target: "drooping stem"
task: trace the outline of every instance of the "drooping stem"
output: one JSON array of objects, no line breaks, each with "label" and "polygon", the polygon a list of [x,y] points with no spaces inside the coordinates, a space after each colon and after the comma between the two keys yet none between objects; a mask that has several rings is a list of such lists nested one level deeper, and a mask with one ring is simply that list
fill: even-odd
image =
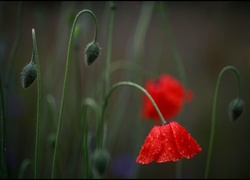
[{"label": "drooping stem", "polygon": [[64,108],[64,100],[66,88],[67,87],[68,73],[70,57],[70,52],[72,44],[72,40],[76,24],[77,21],[80,15],[84,13],[89,13],[93,18],[95,22],[95,27],[94,42],[96,42],[97,38],[97,23],[95,14],[92,11],[84,9],[85,10],[80,11],[76,16],[73,23],[70,36],[68,47],[67,56],[65,73],[64,80],[62,95],[61,102],[60,110],[59,115],[59,119],[58,123],[56,139],[54,152],[52,168],[52,179],[54,178],[55,170],[55,162],[57,157],[58,145],[61,129],[62,120],[62,116]]},{"label": "drooping stem", "polygon": [[0,172],[1,178],[6,179],[8,178],[7,174],[6,157],[6,123],[5,106],[5,101],[4,97],[2,84],[1,77],[0,75],[0,88],[1,104],[1,109],[2,113],[1,114],[1,174]]},{"label": "drooping stem", "polygon": [[82,117],[83,131],[82,129],[83,135],[83,177],[86,178],[90,178],[89,157],[89,153],[88,136],[88,122],[86,118],[86,116],[87,108],[89,107],[93,109],[97,117],[98,120],[99,118],[99,109],[95,101],[91,98],[86,98],[82,103]]},{"label": "drooping stem", "polygon": [[159,115],[161,120],[162,124],[166,124],[166,122],[163,117],[157,105],[151,96],[144,88],[137,84],[132,82],[125,81],[121,81],[113,85],[106,96],[104,100],[104,102],[102,108],[100,121],[98,123],[97,136],[97,140],[96,145],[97,149],[103,147],[103,132],[102,134],[103,126],[103,119],[106,108],[108,104],[108,101],[113,91],[117,88],[121,86],[130,86],[136,88],[140,90],[149,98]]},{"label": "drooping stem", "polygon": [[211,130],[210,135],[209,147],[208,152],[206,164],[205,173],[205,179],[209,178],[208,177],[209,170],[210,168],[210,164],[212,152],[214,138],[215,130],[216,115],[217,107],[218,94],[219,88],[221,81],[222,76],[225,72],[230,70],[234,72],[236,76],[238,83],[238,87],[237,96],[240,97],[240,76],[238,70],[233,66],[226,66],[221,70],[219,75],[217,81],[214,98],[213,101],[212,118]]},{"label": "drooping stem", "polygon": [[37,45],[36,40],[35,30],[33,28],[32,31],[33,47],[33,51],[32,56],[35,55],[37,70],[37,118],[36,133],[36,137],[35,154],[35,171],[34,176],[35,180],[37,178],[38,170],[39,169],[38,166],[39,144],[40,138],[39,139],[40,131],[40,118],[41,100],[41,82],[40,69],[40,65],[38,55]]}]

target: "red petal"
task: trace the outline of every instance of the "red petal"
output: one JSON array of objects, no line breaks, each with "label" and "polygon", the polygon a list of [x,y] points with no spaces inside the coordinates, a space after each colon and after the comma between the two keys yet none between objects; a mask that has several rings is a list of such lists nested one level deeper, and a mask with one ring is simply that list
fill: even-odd
[{"label": "red petal", "polygon": [[146,138],[144,144],[141,149],[140,153],[136,160],[137,163],[146,164],[150,163],[151,162],[156,159],[157,159],[158,155],[161,150],[161,140],[160,131],[161,133],[159,126],[154,126]]},{"label": "red petal", "polygon": [[183,157],[188,158],[188,159],[193,157],[196,154],[202,150],[201,148],[188,132],[187,133],[186,129],[176,122],[170,122],[169,125],[171,126],[173,134],[178,150]]},{"label": "red petal", "polygon": [[162,147],[160,153],[159,151],[159,156],[157,160],[156,161],[160,163],[162,162],[173,161],[178,161],[181,157],[181,155],[178,150],[176,145],[174,136],[170,125],[168,124],[160,127],[161,133],[161,139]]}]

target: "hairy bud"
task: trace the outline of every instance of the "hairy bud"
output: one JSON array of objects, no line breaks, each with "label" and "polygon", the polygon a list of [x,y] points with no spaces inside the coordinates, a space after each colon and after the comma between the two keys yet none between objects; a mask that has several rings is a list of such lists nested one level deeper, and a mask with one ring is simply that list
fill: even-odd
[{"label": "hairy bud", "polygon": [[103,149],[99,149],[94,152],[93,158],[93,162],[94,172],[98,174],[96,175],[99,176],[103,175],[107,168],[109,160],[110,160],[110,155],[107,150]]},{"label": "hairy bud", "polygon": [[86,48],[85,51],[85,62],[87,66],[91,65],[97,58],[99,54],[100,50],[101,49],[97,43],[93,41],[94,42],[89,43]]},{"label": "hairy bud", "polygon": [[237,98],[232,101],[231,102],[229,105],[229,116],[230,120],[235,121],[240,118],[240,117],[243,113],[244,112],[245,104],[243,100],[239,98]]},{"label": "hairy bud", "polygon": [[29,87],[34,81],[36,79],[37,75],[37,68],[36,64],[35,64],[32,62],[30,62],[30,63],[26,65],[23,69],[22,74],[21,72],[22,86],[25,88]]}]

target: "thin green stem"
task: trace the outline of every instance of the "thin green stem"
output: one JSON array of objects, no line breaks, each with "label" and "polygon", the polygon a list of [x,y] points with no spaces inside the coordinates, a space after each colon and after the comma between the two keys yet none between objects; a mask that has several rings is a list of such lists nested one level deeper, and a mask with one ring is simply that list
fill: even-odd
[{"label": "thin green stem", "polygon": [[36,137],[35,154],[35,171],[34,176],[35,180],[37,178],[38,170],[38,155],[39,145],[40,137],[39,139],[40,131],[40,118],[41,100],[41,82],[40,69],[40,65],[39,61],[37,45],[36,40],[35,29],[32,29],[33,48],[33,53],[34,51],[36,61],[37,69],[37,118],[36,133]]},{"label": "thin green stem", "polygon": [[219,88],[221,81],[222,76],[226,71],[230,70],[234,72],[237,78],[238,82],[238,97],[240,97],[240,76],[238,70],[233,66],[226,66],[221,70],[219,75],[217,81],[214,98],[213,101],[212,118],[212,122],[210,136],[209,147],[207,159],[206,163],[205,174],[205,179],[209,178],[208,177],[212,152],[213,143],[214,139],[215,131],[216,113],[217,109],[217,100]]},{"label": "thin green stem", "polygon": [[147,32],[149,28],[150,22],[152,16],[155,3],[154,1],[146,1],[142,4],[140,16],[135,30],[134,40],[133,44],[133,48],[135,53],[133,57],[135,59],[133,60],[137,62],[140,64],[143,58],[142,58],[146,36]]},{"label": "thin green stem", "polygon": [[3,93],[3,89],[2,85],[1,76],[0,77],[0,88],[1,104],[1,108],[2,106],[1,112],[2,110],[1,117],[1,148],[1,178],[6,179],[8,178],[7,174],[6,157],[6,123],[5,106],[5,101]]},{"label": "thin green stem", "polygon": [[86,118],[86,116],[87,108],[90,107],[92,108],[97,116],[97,119],[99,119],[99,109],[95,101],[91,98],[87,98],[83,101],[82,106],[82,115],[83,131],[83,177],[86,178],[90,178],[89,158],[88,134],[88,122]]},{"label": "thin green stem", "polygon": [[[110,12],[109,27],[108,31],[107,46],[107,50],[106,65],[105,82],[105,87],[104,96],[107,93],[110,87],[110,66],[111,62],[112,46],[112,40],[114,23],[114,19],[115,15],[116,5],[114,1],[111,1],[109,7],[110,5],[111,14]],[[107,126],[105,123],[105,128],[106,130]],[[108,113],[106,113],[107,118],[108,117]]]},{"label": "thin green stem", "polygon": [[9,85],[8,83],[12,82],[11,81],[11,76],[12,78],[11,73],[12,69],[14,60],[19,43],[20,43],[22,31],[22,25],[23,9],[23,3],[24,2],[20,1],[18,6],[17,21],[17,35],[11,50],[8,63],[7,71],[8,77],[7,77],[8,79],[6,83],[7,83],[7,89],[8,87],[9,89]]},{"label": "thin green stem", "polygon": [[158,113],[160,117],[162,124],[166,124],[166,122],[163,117],[157,105],[151,96],[144,88],[137,84],[132,82],[125,81],[121,81],[113,85],[110,90],[106,96],[104,100],[104,103],[102,107],[101,117],[99,123],[98,122],[97,137],[97,148],[102,148],[103,146],[103,137],[102,133],[103,127],[103,123],[104,113],[108,104],[108,101],[113,91],[117,88],[121,86],[129,86],[134,87],[142,91],[148,97]]},{"label": "thin green stem", "polygon": [[[174,38],[172,30],[171,32],[169,17],[168,19],[166,4],[163,4],[165,3],[161,1],[159,5],[160,7],[161,13],[164,19],[165,26],[166,32],[169,42],[170,46],[172,50],[178,73],[182,82],[186,88],[188,85],[187,78],[184,66],[179,52],[175,41]],[[176,167],[176,175],[175,175],[177,179],[181,179],[182,164],[182,160],[179,161],[175,163]],[[185,111],[185,104],[184,102],[183,108]],[[181,119],[178,121],[183,121],[182,118],[178,118]]]},{"label": "thin green stem", "polygon": [[[136,63],[126,60],[115,60],[110,63],[110,67],[109,71],[106,69],[105,68],[103,72],[102,70],[102,74],[98,80],[97,85],[98,86],[94,88],[101,92],[103,85],[103,84],[105,81],[105,74],[108,73],[110,74],[110,76],[116,72],[120,70],[124,70],[131,71],[135,76],[137,78],[141,77],[142,78],[146,76],[147,79],[147,77],[149,78],[156,77],[156,75],[147,69],[136,64]],[[100,92],[96,93],[99,94],[100,94]],[[94,92],[93,90],[92,92]]]},{"label": "thin green stem", "polygon": [[65,73],[63,88],[62,95],[60,110],[59,115],[58,127],[57,132],[55,146],[53,159],[52,170],[52,179],[54,178],[55,170],[55,162],[57,157],[58,145],[60,133],[61,132],[62,116],[64,108],[64,100],[66,88],[67,87],[68,73],[70,57],[70,52],[72,45],[72,40],[76,24],[77,21],[80,15],[84,13],[89,13],[93,18],[95,22],[95,28],[94,41],[96,41],[97,37],[97,23],[95,14],[92,11],[84,9],[85,10],[80,11],[76,16],[73,23],[70,36],[68,47],[67,56],[66,66]]},{"label": "thin green stem", "polygon": [[23,177],[24,173],[28,166],[29,165],[31,165],[31,160],[29,159],[25,159],[22,163],[20,167],[20,169],[18,175],[18,179],[23,179]]},{"label": "thin green stem", "polygon": [[105,94],[107,93],[110,87],[110,72],[109,74],[110,68],[111,59],[112,49],[112,39],[114,23],[115,10],[116,8],[115,2],[111,1],[110,4],[111,13],[110,15],[108,35],[107,44],[107,55],[106,60],[107,58],[106,65],[106,74],[105,72],[106,81],[105,81],[106,83]]},{"label": "thin green stem", "polygon": [[163,4],[165,3],[161,1],[160,3],[160,7],[162,15],[163,16],[166,28],[166,32],[168,37],[169,43],[170,41],[170,46],[172,50],[173,54],[176,64],[178,72],[182,81],[186,88],[187,85],[187,82],[185,70],[181,57],[176,44],[174,39],[173,32],[171,30],[169,20],[167,15],[166,14],[167,11],[166,4]]}]

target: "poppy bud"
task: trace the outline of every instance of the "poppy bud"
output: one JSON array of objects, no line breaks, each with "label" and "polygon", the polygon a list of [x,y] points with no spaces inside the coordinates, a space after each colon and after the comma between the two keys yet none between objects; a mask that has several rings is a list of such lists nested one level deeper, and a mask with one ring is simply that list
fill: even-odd
[{"label": "poppy bud", "polygon": [[91,65],[96,59],[98,57],[100,50],[100,48],[97,43],[93,41],[94,42],[89,43],[86,48],[85,51],[85,62],[87,66]]},{"label": "poppy bud", "polygon": [[108,163],[110,159],[110,155],[107,150],[103,149],[98,149],[100,150],[95,150],[93,157],[93,162],[94,172],[98,174],[95,174],[98,176],[103,175],[106,169],[107,169]]},{"label": "poppy bud", "polygon": [[231,121],[235,121],[243,114],[245,106],[245,104],[243,100],[239,98],[237,98],[232,101],[231,102],[229,105],[229,117]]},{"label": "poppy bud", "polygon": [[36,79],[37,75],[37,68],[36,64],[35,64],[32,62],[30,62],[30,63],[26,65],[23,69],[22,73],[21,74],[22,82],[22,86],[25,88],[29,87],[34,81]]}]

